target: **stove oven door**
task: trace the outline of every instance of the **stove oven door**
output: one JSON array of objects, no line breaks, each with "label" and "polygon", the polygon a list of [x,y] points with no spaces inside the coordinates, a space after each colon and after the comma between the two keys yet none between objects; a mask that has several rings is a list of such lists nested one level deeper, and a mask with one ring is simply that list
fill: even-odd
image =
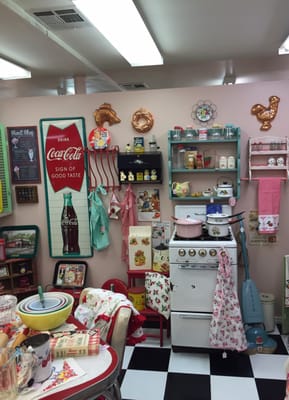
[{"label": "stove oven door", "polygon": [[199,312],[208,313],[212,312],[212,307],[214,292],[216,285],[217,265],[206,265],[204,266],[196,264],[186,265],[188,264],[170,264],[171,294],[171,311],[178,311]]},{"label": "stove oven door", "polygon": [[210,325],[212,314],[208,313],[200,313],[178,312],[173,311],[171,314],[171,340],[174,351],[174,346],[179,347],[202,348],[210,348],[209,337],[209,333]]}]

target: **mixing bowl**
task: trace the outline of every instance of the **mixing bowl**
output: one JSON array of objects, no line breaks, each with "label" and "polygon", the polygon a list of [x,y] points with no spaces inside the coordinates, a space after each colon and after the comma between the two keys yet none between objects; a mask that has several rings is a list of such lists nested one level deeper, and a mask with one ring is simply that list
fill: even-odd
[{"label": "mixing bowl", "polygon": [[[43,308],[43,313],[35,312],[33,310],[22,312],[22,303],[28,300],[26,299],[22,300],[16,307],[16,311],[19,316],[24,324],[29,328],[41,331],[54,329],[63,324],[71,313],[74,301],[74,298],[70,294],[66,293],[60,293],[66,296],[68,301],[66,305],[58,310],[47,312]],[[57,292],[53,294],[57,297]],[[46,295],[44,293],[44,298]]]}]

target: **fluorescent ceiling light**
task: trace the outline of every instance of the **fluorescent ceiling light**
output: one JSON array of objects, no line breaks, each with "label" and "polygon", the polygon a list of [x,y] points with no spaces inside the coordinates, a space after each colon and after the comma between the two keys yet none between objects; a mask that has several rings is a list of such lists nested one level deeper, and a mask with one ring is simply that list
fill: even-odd
[{"label": "fluorescent ceiling light", "polygon": [[5,80],[22,79],[31,78],[31,72],[13,63],[8,61],[1,58],[0,59],[0,79]]},{"label": "fluorescent ceiling light", "polygon": [[236,81],[236,79],[235,75],[227,75],[227,73],[224,77],[223,81],[223,85],[234,85]]},{"label": "fluorescent ceiling light", "polygon": [[289,53],[289,35],[279,48],[278,50],[278,54],[280,55],[284,55]]},{"label": "fluorescent ceiling light", "polygon": [[75,5],[79,10],[105,37],[132,66],[159,65],[163,64],[163,59],[153,40],[132,0],[72,0]]}]

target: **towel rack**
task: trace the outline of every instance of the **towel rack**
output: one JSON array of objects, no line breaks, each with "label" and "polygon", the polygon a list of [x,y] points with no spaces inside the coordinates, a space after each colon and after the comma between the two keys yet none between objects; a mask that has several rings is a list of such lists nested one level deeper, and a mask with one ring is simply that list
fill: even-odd
[{"label": "towel rack", "polygon": [[104,149],[85,149],[87,154],[88,170],[89,191],[95,190],[98,185],[101,184],[105,187],[106,190],[120,190],[120,186],[119,182],[117,164],[117,156],[119,152],[119,146],[112,146]]},{"label": "towel rack", "polygon": [[[249,181],[247,182],[256,181],[260,181],[258,180],[262,179],[262,177],[256,178],[251,178],[243,177],[245,178],[240,178],[241,181]],[[286,178],[280,178],[281,181],[287,182],[289,180]],[[280,177],[275,177],[278,178]]]}]

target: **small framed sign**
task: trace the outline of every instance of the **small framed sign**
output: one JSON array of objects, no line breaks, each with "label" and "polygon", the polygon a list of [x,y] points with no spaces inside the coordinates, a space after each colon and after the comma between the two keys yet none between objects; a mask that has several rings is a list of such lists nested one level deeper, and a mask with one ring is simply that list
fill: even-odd
[{"label": "small framed sign", "polygon": [[80,289],[84,287],[86,279],[87,271],[88,266],[86,262],[82,261],[67,261],[69,262],[58,261],[55,266],[53,285],[56,288],[60,288],[73,289],[78,288]]},{"label": "small framed sign", "polygon": [[40,183],[41,181],[39,156],[38,139],[38,132],[36,126],[21,126],[19,127],[7,127],[7,134],[9,147],[11,175],[12,184],[25,183]]},{"label": "small framed sign", "polygon": [[5,239],[5,249],[7,258],[31,258],[35,256],[38,248],[39,230],[38,226],[34,225],[27,225],[25,226],[5,226],[0,228],[0,237]]}]

